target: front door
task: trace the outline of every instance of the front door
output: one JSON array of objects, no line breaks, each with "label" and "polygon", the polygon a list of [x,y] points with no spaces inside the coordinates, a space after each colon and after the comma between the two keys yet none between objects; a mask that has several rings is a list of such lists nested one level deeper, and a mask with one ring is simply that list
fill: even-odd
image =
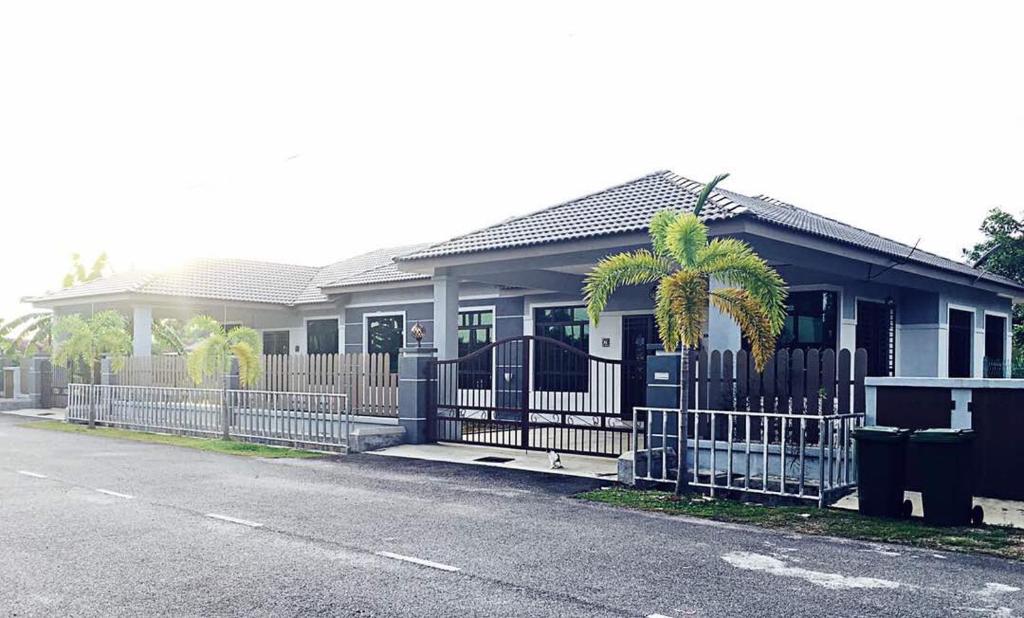
[{"label": "front door", "polygon": [[863,348],[867,353],[867,376],[887,376],[892,375],[891,348],[891,324],[889,307],[885,303],[866,301],[857,301],[856,348]]},{"label": "front door", "polygon": [[623,419],[632,420],[633,407],[646,405],[647,371],[648,346],[661,343],[653,315],[632,315],[623,317],[623,348],[622,353],[623,363],[622,368],[623,376],[621,392],[621,403],[620,414]]}]

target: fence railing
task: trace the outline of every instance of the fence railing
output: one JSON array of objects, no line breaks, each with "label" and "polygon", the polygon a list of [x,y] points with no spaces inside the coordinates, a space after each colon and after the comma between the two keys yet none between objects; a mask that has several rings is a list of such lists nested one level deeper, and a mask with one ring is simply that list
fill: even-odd
[{"label": "fence railing", "polygon": [[[813,500],[823,507],[855,488],[856,469],[851,431],[863,422],[864,414],[801,414],[748,411],[696,410],[687,413],[687,445],[685,474],[690,485],[709,489],[712,496],[718,491],[735,491]],[[634,476],[637,480],[653,482],[675,482],[679,465],[680,416],[678,409],[639,407],[634,409],[633,433],[633,456]]]},{"label": "fence railing", "polygon": [[347,449],[351,430],[352,415],[345,393],[303,393],[274,391],[110,385],[70,384],[68,388],[68,408],[66,417],[69,422],[93,424],[145,431],[231,438],[271,444],[337,451]]},{"label": "fence railing", "polygon": [[[260,391],[281,392],[334,393],[346,395],[353,413],[366,416],[397,417],[397,405],[398,375],[390,372],[390,358],[388,354],[319,354],[261,355],[261,374],[253,388]],[[188,374],[186,357],[177,356],[158,356],[154,357],[126,357],[119,360],[114,376],[115,382],[122,385],[186,388],[219,388],[223,380],[222,376],[212,376],[197,386]],[[66,376],[65,381],[74,381]]]}]

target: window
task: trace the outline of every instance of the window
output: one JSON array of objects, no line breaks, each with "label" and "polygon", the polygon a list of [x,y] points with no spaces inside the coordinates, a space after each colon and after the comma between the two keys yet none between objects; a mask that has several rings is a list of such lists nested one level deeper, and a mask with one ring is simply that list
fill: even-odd
[{"label": "window", "polygon": [[984,378],[1006,378],[1005,357],[1006,331],[1006,318],[995,315],[985,315],[985,339]]},{"label": "window", "polygon": [[535,346],[534,362],[534,390],[539,391],[570,392],[584,392],[588,391],[589,375],[589,360],[586,355],[589,351],[589,320],[585,307],[552,307],[535,309],[535,336],[550,338],[565,344],[583,354],[579,354],[554,345],[541,343]]},{"label": "window", "polygon": [[949,309],[948,348],[948,377],[955,378],[962,378],[971,377],[972,369],[973,312],[955,309]]},{"label": "window", "polygon": [[808,350],[838,349],[838,293],[830,291],[791,292],[787,299],[787,316],[781,333],[778,338],[777,348],[792,351],[797,349]]},{"label": "window", "polygon": [[[464,357],[486,346],[492,342],[493,322],[493,311],[461,311],[459,315],[458,338],[458,357]],[[458,388],[463,389],[487,389],[491,388],[492,378],[493,350],[474,357],[470,360],[459,363]]]},{"label": "window", "polygon": [[389,356],[390,373],[397,373],[398,369],[399,350],[404,344],[404,316],[398,315],[366,316],[366,353],[387,353]]},{"label": "window", "polygon": [[310,320],[306,322],[307,338],[307,354],[333,354],[339,352],[339,344],[338,319],[319,319],[317,320]]},{"label": "window", "polygon": [[264,331],[263,336],[263,354],[285,355],[289,354],[290,340],[290,334],[288,330],[281,330],[277,331]]}]

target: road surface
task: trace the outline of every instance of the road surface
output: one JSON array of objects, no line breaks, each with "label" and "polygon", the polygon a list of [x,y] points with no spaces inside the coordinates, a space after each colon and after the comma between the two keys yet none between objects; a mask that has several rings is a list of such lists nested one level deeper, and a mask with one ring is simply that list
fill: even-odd
[{"label": "road surface", "polygon": [[571,494],[600,484],[589,480],[383,457],[365,454],[330,460],[261,460],[82,435],[26,429],[24,418],[0,415],[0,615],[34,616],[187,615],[498,616],[744,616],[1019,615],[1024,611],[1024,565],[1002,560],[804,536],[620,510],[571,499]]}]

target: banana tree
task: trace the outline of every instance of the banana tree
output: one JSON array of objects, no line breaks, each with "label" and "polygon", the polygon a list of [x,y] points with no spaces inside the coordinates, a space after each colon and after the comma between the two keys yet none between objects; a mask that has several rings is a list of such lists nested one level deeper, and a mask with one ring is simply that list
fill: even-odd
[{"label": "banana tree", "polygon": [[[585,279],[584,292],[590,319],[596,325],[614,291],[623,286],[656,284],[654,316],[665,350],[682,349],[682,365],[680,375],[680,441],[676,491],[677,496],[686,490],[687,416],[684,412],[688,402],[689,352],[700,345],[710,305],[736,322],[750,344],[750,351],[759,372],[775,351],[775,343],[786,318],[785,301],[787,293],[783,278],[744,242],[731,238],[717,238],[709,241],[708,229],[698,217],[714,187],[729,175],[720,175],[704,187],[691,211],[664,210],[655,214],[649,225],[651,248],[608,256],[598,262]],[[722,287],[710,288],[711,278],[721,283]]]}]

